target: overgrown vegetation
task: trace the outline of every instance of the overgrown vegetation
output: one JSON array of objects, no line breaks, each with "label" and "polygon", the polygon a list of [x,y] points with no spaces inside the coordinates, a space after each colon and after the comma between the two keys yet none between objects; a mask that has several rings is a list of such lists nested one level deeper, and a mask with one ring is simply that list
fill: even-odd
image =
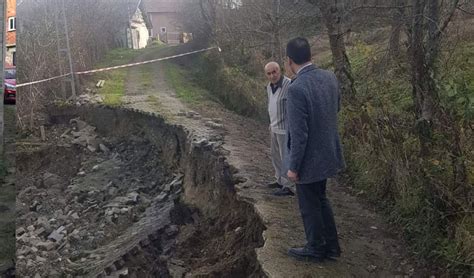
[{"label": "overgrown vegetation", "polygon": [[[249,74],[240,67],[227,66],[221,62],[216,51],[184,60],[180,60],[178,64],[168,63],[168,78],[177,90],[177,95],[184,95],[185,100],[187,94],[191,94],[204,95],[212,100],[220,103],[228,109],[236,112],[241,115],[254,118],[263,121],[267,120],[266,103],[266,94],[264,88],[264,84],[256,77]],[[177,76],[186,76],[186,82],[181,82]],[[189,82],[199,85],[197,87]],[[180,67],[177,65],[185,65]],[[192,90],[189,92],[185,91]]]},{"label": "overgrown vegetation", "polygon": [[[419,156],[420,141],[412,124],[415,120],[410,82],[406,69],[407,65],[401,62],[387,66],[377,47],[360,43],[349,53],[357,82],[357,98],[345,103],[341,116],[345,154],[348,164],[348,174],[357,192],[364,195],[387,213],[392,221],[402,228],[412,252],[449,268],[455,274],[467,274],[474,261],[473,252],[473,216],[467,204],[462,201],[470,196],[459,195],[453,187],[453,155],[446,151],[453,140],[440,132],[434,133],[433,156],[427,159]],[[458,122],[466,127],[463,133],[463,150],[473,150],[472,127],[465,126],[471,114],[474,107],[474,92],[472,70],[472,59],[467,59],[474,49],[472,44],[466,44],[454,53],[446,53],[443,63],[455,63],[457,71],[450,71],[451,65],[442,72],[444,78],[437,81],[442,88],[442,106],[458,105],[454,110],[464,115],[465,124]],[[463,157],[469,169],[472,181],[474,153],[467,151]],[[454,93],[444,89],[454,87],[464,89],[459,94],[460,99],[453,99]]]}]

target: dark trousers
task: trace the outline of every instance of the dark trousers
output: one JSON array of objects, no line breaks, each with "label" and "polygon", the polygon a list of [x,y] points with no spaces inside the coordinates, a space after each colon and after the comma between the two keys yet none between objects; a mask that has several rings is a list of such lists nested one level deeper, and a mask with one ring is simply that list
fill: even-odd
[{"label": "dark trousers", "polygon": [[303,221],[307,242],[307,247],[319,251],[324,252],[325,248],[339,248],[338,237],[333,212],[329,201],[326,195],[326,180],[321,181],[309,184],[297,184],[296,186],[299,206]]}]

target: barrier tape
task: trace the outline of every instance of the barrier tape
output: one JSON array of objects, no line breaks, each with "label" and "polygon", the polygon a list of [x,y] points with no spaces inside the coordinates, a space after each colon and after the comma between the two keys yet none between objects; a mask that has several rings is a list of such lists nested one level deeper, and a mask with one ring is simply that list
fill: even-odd
[{"label": "barrier tape", "polygon": [[[90,70],[86,71],[74,72],[75,75],[80,75],[93,73],[106,71],[130,67],[147,64],[161,61],[173,59],[193,54],[208,51],[214,49],[218,49],[221,53],[221,49],[218,47],[212,47],[189,52],[184,53],[170,56],[151,60],[146,61],[127,64],[116,66],[97,69]],[[17,84],[16,87],[17,88],[28,86],[53,80],[69,76],[72,74],[69,73],[49,78],[25,83]]]},{"label": "barrier tape", "polygon": [[49,78],[36,81],[29,82],[25,83],[17,84],[15,87],[17,88],[32,85],[49,81],[56,79],[57,79],[69,76],[71,74],[69,73]]}]

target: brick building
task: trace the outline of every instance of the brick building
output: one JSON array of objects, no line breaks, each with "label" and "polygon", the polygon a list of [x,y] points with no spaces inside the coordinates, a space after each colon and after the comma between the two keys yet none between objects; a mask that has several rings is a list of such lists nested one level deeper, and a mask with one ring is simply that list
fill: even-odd
[{"label": "brick building", "polygon": [[6,52],[5,63],[11,65],[16,65],[16,0],[7,0],[6,3],[7,14],[6,15]]}]

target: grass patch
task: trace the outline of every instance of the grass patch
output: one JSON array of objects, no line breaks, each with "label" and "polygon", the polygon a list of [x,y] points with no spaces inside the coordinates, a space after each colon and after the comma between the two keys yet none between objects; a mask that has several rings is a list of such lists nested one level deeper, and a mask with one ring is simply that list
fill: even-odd
[{"label": "grass patch", "polygon": [[166,62],[163,67],[167,81],[175,91],[177,97],[184,101],[188,103],[200,103],[204,101],[212,98],[207,91],[201,88],[194,83],[189,77],[189,72],[179,66],[175,64],[170,62]]},{"label": "grass patch", "polygon": [[[125,90],[125,81],[127,73],[127,69],[119,69],[97,74],[98,80],[102,79],[106,81],[103,87],[99,89],[99,94],[104,98],[104,104],[111,106],[117,106],[121,104],[121,98],[123,97]],[[141,50],[136,50],[121,48],[117,48],[119,49],[114,49],[108,52],[105,58],[101,62],[96,65],[96,68],[101,68],[120,65],[125,64],[133,60],[133,59],[144,52]]]},{"label": "grass patch", "polygon": [[[102,79],[106,81],[103,87],[99,89],[99,94],[104,98],[104,104],[111,106],[118,106],[121,104],[121,100],[125,92],[125,82],[128,72],[128,68],[123,69],[113,70],[97,74],[97,80]],[[151,53],[159,51],[164,46],[158,45],[147,48],[138,50],[120,48],[111,50],[101,62],[96,65],[96,68],[110,67],[129,63],[142,54]],[[142,89],[149,88],[152,84],[152,79],[153,75],[150,63],[136,68],[134,68],[140,72],[141,84]]]},{"label": "grass patch", "polygon": [[112,106],[117,106],[121,104],[121,98],[123,97],[125,90],[125,81],[127,73],[126,69],[117,70],[107,73],[103,78],[105,81],[104,87],[99,90],[100,95],[104,98],[104,104]]}]

